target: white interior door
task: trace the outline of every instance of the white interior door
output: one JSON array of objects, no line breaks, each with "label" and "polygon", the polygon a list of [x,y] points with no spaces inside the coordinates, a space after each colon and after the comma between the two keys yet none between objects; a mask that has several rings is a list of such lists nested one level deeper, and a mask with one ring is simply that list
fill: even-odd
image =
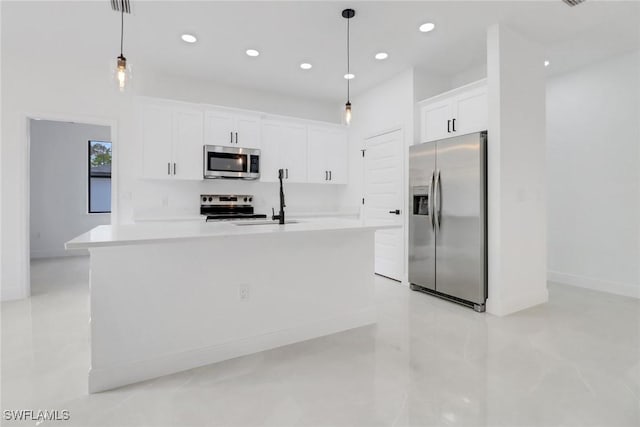
[{"label": "white interior door", "polygon": [[[375,273],[400,281],[404,278],[404,220],[405,216],[403,198],[403,139],[401,130],[398,130],[365,139],[364,176],[364,217],[366,223],[386,223],[400,225],[400,228],[377,231],[375,241]],[[399,214],[394,213],[399,209]]]}]

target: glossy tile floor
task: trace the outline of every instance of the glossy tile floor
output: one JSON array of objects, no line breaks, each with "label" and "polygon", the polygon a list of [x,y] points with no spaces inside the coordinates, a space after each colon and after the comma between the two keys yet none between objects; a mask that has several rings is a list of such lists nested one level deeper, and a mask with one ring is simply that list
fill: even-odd
[{"label": "glossy tile floor", "polygon": [[86,393],[88,362],[88,263],[86,258],[37,261],[32,267],[33,297],[27,300],[2,304],[2,409],[69,409],[70,422],[54,421],[53,425],[168,426],[222,425],[227,426],[421,426],[425,425],[580,426],[640,426],[640,301],[554,284],[550,284],[550,303],[504,318],[481,314],[410,290],[399,284],[380,278],[375,281],[380,320],[374,325],[184,372],[111,391],[92,395]]}]

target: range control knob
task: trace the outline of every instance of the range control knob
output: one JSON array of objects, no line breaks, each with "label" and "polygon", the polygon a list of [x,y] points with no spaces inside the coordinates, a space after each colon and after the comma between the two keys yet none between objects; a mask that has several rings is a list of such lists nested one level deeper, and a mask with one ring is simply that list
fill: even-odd
[{"label": "range control knob", "polygon": [[203,202],[206,202],[207,200],[206,196],[205,198],[204,196],[202,199]]},{"label": "range control knob", "polygon": [[246,196],[244,199],[244,202],[248,202],[246,201],[248,200]]},{"label": "range control knob", "polygon": [[212,202],[213,198],[212,197],[208,197],[208,201],[211,202]]},{"label": "range control knob", "polygon": [[251,196],[249,199],[250,203],[252,200]]}]

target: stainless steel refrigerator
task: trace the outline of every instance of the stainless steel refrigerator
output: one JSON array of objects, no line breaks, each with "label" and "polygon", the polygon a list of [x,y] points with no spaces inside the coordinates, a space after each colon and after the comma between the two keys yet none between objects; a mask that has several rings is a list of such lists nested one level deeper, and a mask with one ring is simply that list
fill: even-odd
[{"label": "stainless steel refrigerator", "polygon": [[484,312],[487,295],[487,208],[486,155],[487,133],[482,132],[410,146],[409,274],[410,288],[469,306],[480,312]]}]

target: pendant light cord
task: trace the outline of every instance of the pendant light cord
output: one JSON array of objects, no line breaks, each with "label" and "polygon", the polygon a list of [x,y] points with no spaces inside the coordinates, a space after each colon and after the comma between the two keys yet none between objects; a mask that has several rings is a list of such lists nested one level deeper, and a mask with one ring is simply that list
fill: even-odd
[{"label": "pendant light cord", "polygon": [[[347,74],[350,74],[350,18],[348,18],[347,21]],[[350,79],[347,79],[347,102],[350,102]]]},{"label": "pendant light cord", "polygon": [[123,31],[124,13],[124,0],[122,0],[121,3],[121,52],[120,56],[122,57],[123,55]]}]

